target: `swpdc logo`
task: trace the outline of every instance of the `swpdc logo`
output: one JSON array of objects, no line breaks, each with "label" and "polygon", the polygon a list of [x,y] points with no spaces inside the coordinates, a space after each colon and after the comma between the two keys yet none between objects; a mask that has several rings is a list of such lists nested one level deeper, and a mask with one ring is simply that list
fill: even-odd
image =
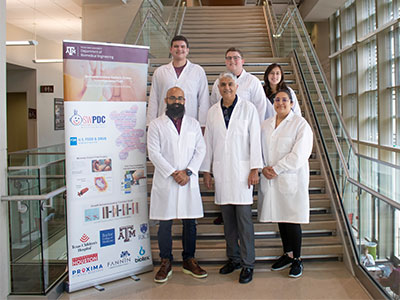
[{"label": "swpdc logo", "polygon": [[141,246],[140,245],[139,256],[138,255],[136,259],[135,257],[135,263],[139,263],[144,262],[150,260],[150,255],[146,255],[145,257],[146,252],[144,248]]},{"label": "swpdc logo", "polygon": [[72,269],[72,273],[71,271],[72,276],[80,276],[97,272],[103,271],[103,265],[101,264],[95,264],[97,265],[93,265],[76,269]]},{"label": "swpdc logo", "polygon": [[106,116],[102,115],[83,116],[78,113],[78,110],[74,110],[74,114],[69,118],[70,123],[74,126],[78,126],[82,125],[84,127],[103,127],[100,125],[104,125],[106,122]]}]

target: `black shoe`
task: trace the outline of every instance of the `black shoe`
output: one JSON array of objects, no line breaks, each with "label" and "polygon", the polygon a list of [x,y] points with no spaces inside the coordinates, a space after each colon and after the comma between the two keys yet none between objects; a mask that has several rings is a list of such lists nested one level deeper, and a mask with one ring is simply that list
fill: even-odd
[{"label": "black shoe", "polygon": [[296,278],[300,277],[302,275],[303,265],[302,261],[298,258],[295,258],[293,261],[289,274],[289,277]]},{"label": "black shoe", "polygon": [[239,283],[245,284],[246,283],[250,283],[248,282],[252,281],[253,275],[253,269],[245,267],[243,267],[241,271],[239,279]]},{"label": "black shoe", "polygon": [[215,218],[213,222],[215,225],[219,225],[223,224],[223,221],[222,214],[219,214],[217,218],[216,219]]},{"label": "black shoe", "polygon": [[282,270],[290,266],[293,262],[293,258],[289,257],[286,253],[283,255],[272,265],[271,270],[274,271]]},{"label": "black shoe", "polygon": [[241,264],[239,263],[233,263],[230,259],[219,271],[220,274],[229,274],[233,272],[233,271],[241,268]]}]

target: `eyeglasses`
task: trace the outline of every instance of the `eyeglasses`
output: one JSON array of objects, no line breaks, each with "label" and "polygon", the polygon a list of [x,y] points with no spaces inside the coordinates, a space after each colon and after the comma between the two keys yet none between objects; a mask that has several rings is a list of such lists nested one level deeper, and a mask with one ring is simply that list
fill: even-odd
[{"label": "eyeglasses", "polygon": [[185,100],[185,98],[181,96],[176,97],[174,96],[170,96],[168,97],[167,98],[167,99],[173,101],[177,101],[181,102]]},{"label": "eyeglasses", "polygon": [[237,61],[238,60],[242,58],[239,56],[226,56],[225,59],[226,60],[228,61],[233,60]]},{"label": "eyeglasses", "polygon": [[275,97],[274,102],[281,103],[279,102],[286,103],[290,102],[290,99],[285,97],[281,98],[279,97]]}]

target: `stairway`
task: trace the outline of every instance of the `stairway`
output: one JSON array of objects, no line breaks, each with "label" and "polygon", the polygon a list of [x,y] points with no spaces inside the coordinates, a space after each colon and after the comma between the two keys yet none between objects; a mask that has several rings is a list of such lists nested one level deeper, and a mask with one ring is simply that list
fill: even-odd
[{"label": "stairway", "polygon": [[[224,54],[227,48],[233,46],[242,50],[245,58],[245,70],[255,75],[262,81],[265,70],[270,63],[278,63],[282,65],[287,83],[298,93],[298,86],[290,58],[273,57],[269,43],[262,7],[237,7],[196,7],[187,9],[182,30],[182,34],[186,36],[190,43],[190,60],[203,66],[207,75],[210,92],[214,82],[220,73],[225,71]],[[303,230],[303,240],[302,255],[303,259],[326,258],[341,259],[343,255],[343,248],[340,238],[337,234],[337,224],[331,208],[331,201],[327,192],[325,179],[322,175],[320,158],[314,150],[309,160],[310,166],[310,223],[302,226]],[[225,251],[225,242],[223,234],[223,225],[214,225],[213,221],[219,210],[214,203],[213,193],[204,186],[202,177],[200,177],[200,186],[202,195],[205,217],[198,220],[197,231],[198,235],[196,257],[201,262],[222,262],[226,260]],[[253,207],[253,218],[255,229],[256,261],[273,260],[282,253],[277,224],[258,223],[256,215],[257,197],[256,195]],[[173,227],[173,253],[175,261],[181,261],[182,245],[180,239],[182,228],[180,220],[175,220]],[[153,260],[159,262],[157,239],[157,225],[150,226]],[[149,69],[148,88],[149,92],[152,74],[157,67],[170,61],[169,59],[151,59]],[[147,165],[149,196],[151,191],[152,175],[155,167],[149,161]],[[302,107],[302,97],[298,95],[299,103]]]}]

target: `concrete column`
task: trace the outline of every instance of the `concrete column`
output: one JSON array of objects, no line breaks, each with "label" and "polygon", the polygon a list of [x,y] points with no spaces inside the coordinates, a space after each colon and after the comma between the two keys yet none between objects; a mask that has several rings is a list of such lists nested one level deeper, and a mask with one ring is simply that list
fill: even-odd
[{"label": "concrete column", "polygon": [[[6,195],[6,191],[7,149],[6,124],[6,55],[5,53],[6,49],[5,45],[6,37],[6,1],[0,1],[0,195]],[[6,299],[9,292],[10,275],[9,274],[9,250],[8,227],[7,203],[0,202],[0,282],[0,299]]]}]

